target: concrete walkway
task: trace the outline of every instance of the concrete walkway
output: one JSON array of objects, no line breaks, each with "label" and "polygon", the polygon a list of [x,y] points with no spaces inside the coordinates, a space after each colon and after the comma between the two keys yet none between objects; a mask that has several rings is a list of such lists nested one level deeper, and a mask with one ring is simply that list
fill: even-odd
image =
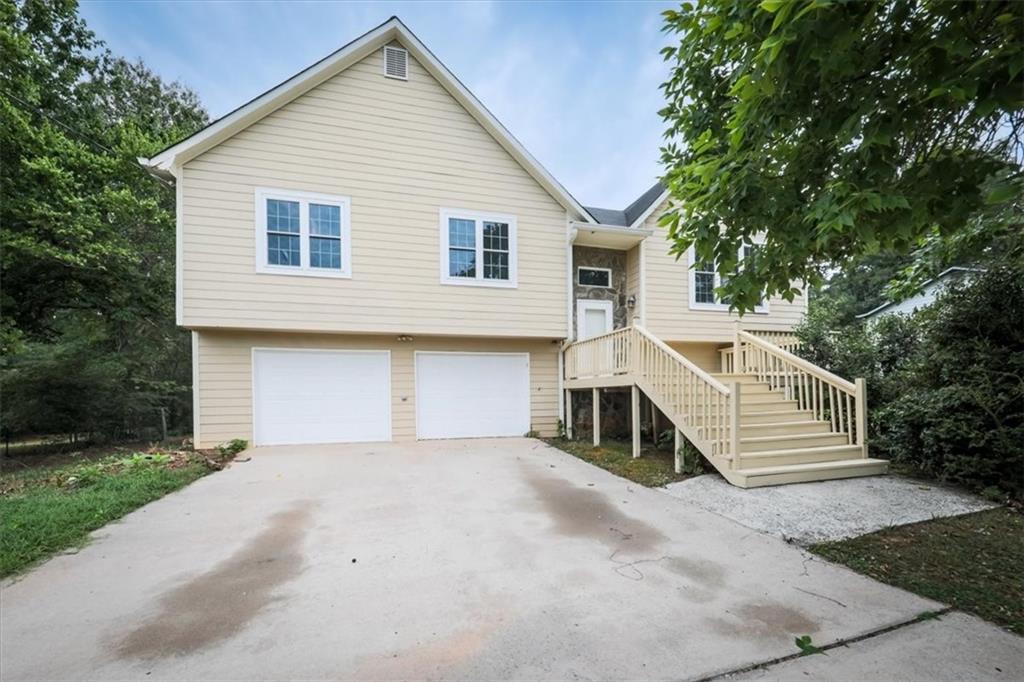
[{"label": "concrete walkway", "polygon": [[946,486],[926,483],[894,475],[848,479],[743,490],[730,485],[718,475],[704,475],[668,485],[663,490],[674,497],[733,520],[747,527],[806,546],[819,542],[854,537],[888,527],[985,510],[997,506],[981,498]]},{"label": "concrete walkway", "polygon": [[793,637],[810,634],[818,645],[859,638],[942,606],[815,559],[800,549],[653,490],[642,488],[531,439],[508,439],[404,444],[269,448],[252,451],[252,460],[212,475],[105,528],[78,554],[57,557],[0,590],[0,679],[16,680],[567,679],[701,679],[787,656],[795,651]]},{"label": "concrete walkway", "polygon": [[952,681],[975,682],[979,680],[1001,680],[1017,682],[1024,678],[1024,639],[963,613],[949,613],[936,620],[924,621],[858,642],[828,650],[822,655],[810,655],[730,677],[735,680],[758,680],[766,682],[789,682],[813,680],[817,682],[889,682],[893,680]]}]

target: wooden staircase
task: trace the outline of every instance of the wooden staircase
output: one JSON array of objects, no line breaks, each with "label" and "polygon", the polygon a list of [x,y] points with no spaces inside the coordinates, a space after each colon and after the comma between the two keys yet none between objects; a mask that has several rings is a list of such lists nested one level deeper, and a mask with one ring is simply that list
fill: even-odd
[{"label": "wooden staircase", "polygon": [[633,456],[639,456],[639,396],[641,391],[676,427],[677,454],[682,435],[731,483],[744,488],[882,474],[887,470],[887,461],[867,458],[865,388],[862,379],[852,384],[760,337],[738,330],[733,347],[723,352],[723,374],[709,374],[641,327],[633,326],[570,345],[565,352],[566,396],[571,405],[571,389],[632,385],[633,395]]},{"label": "wooden staircase", "polygon": [[740,410],[739,467],[723,473],[731,483],[746,488],[797,482],[816,481],[887,473],[887,461],[865,458],[861,445],[849,442],[848,434],[832,432],[830,421],[815,418],[811,409],[802,409],[798,400],[786,398],[784,391],[774,390],[768,381],[761,381],[755,376],[740,374],[711,374],[724,384],[741,383]]}]

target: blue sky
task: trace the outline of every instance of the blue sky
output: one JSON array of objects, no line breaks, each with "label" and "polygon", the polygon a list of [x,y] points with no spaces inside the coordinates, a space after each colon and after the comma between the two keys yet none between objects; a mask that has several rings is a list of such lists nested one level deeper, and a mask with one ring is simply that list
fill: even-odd
[{"label": "blue sky", "polygon": [[657,113],[662,101],[658,87],[668,72],[658,52],[670,39],[660,32],[660,11],[675,4],[670,2],[581,3],[475,2],[453,3],[429,2],[113,2],[85,0],[80,10],[90,27],[118,55],[140,59],[167,80],[179,80],[196,90],[213,117],[219,117],[392,16],[397,14],[543,164],[584,204],[622,209],[656,180],[662,125]]}]

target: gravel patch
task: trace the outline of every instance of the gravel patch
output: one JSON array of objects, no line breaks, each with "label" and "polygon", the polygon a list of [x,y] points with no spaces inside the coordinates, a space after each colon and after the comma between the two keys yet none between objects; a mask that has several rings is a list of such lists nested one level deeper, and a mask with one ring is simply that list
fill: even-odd
[{"label": "gravel patch", "polygon": [[670,484],[660,489],[668,494],[751,528],[804,546],[820,542],[855,537],[888,527],[985,510],[998,506],[979,497],[946,487],[891,475],[749,489],[734,488],[718,475],[705,475]]}]

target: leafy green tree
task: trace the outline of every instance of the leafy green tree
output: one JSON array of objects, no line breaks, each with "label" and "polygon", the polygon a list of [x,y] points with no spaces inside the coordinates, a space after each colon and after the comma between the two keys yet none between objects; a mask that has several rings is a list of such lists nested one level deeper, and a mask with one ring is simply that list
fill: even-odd
[{"label": "leafy green tree", "polygon": [[[765,291],[791,299],[796,293],[791,281],[819,285],[829,269],[842,268],[868,254],[918,252],[917,266],[906,272],[912,286],[947,263],[978,258],[1000,238],[1018,246],[1024,211],[1022,170],[1024,122],[1024,3],[1007,0],[989,2],[765,0],[761,3],[705,0],[664,13],[666,30],[680,37],[662,52],[673,67],[664,88],[667,104],[661,113],[667,124],[664,180],[677,204],[664,218],[676,254],[693,245],[700,260],[715,261],[723,279],[721,293],[739,311],[751,311]],[[766,243],[751,257],[737,264],[738,248],[766,231]]]},{"label": "leafy green tree", "polygon": [[183,426],[188,419],[189,347],[187,335],[174,326],[174,193],[148,176],[135,161],[204,125],[208,118],[194,93],[179,84],[167,84],[140,63],[130,63],[108,52],[79,17],[72,1],[0,0],[0,197],[0,278],[0,339],[5,397],[17,396],[17,404],[4,400],[2,419],[10,430],[68,432],[75,420],[74,433],[128,434],[141,423],[159,423],[155,408],[169,409],[172,425]]}]

